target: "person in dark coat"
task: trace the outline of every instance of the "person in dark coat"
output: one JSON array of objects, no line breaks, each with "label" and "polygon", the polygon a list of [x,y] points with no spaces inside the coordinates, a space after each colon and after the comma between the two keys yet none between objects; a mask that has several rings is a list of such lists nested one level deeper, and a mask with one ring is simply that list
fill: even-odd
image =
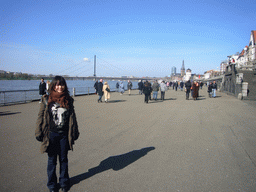
[{"label": "person in dark coat", "polygon": [[186,92],[186,100],[189,100],[189,96],[191,87],[191,83],[189,79],[185,84]]},{"label": "person in dark coat", "polygon": [[145,98],[144,102],[147,103],[148,103],[149,97],[149,96],[151,93],[151,87],[148,81],[146,81],[143,88],[143,93],[145,94]]},{"label": "person in dark coat", "polygon": [[178,82],[175,82],[175,91],[177,91],[178,86]]},{"label": "person in dark coat", "polygon": [[116,89],[118,92],[119,88],[119,83],[117,81],[116,85]]},{"label": "person in dark coat", "polygon": [[208,86],[208,92],[210,99],[212,96],[212,82],[210,82],[210,84]]},{"label": "person in dark coat", "polygon": [[152,89],[152,85],[150,81],[147,83],[149,83],[150,89],[149,100],[151,100]]},{"label": "person in dark coat", "polygon": [[215,81],[213,81],[212,88],[212,97],[215,98],[216,96],[217,85]]},{"label": "person in dark coat", "polygon": [[97,80],[94,85],[95,90],[95,94],[99,93],[98,92],[98,80]]},{"label": "person in dark coat", "polygon": [[133,86],[131,81],[129,79],[128,82],[127,87],[129,95],[131,94],[131,92],[132,86]]},{"label": "person in dark coat", "polygon": [[98,103],[101,102],[102,102],[103,90],[102,92],[103,86],[103,82],[102,84],[103,80],[104,79],[100,79],[100,82],[98,84],[98,94],[99,96]]},{"label": "person in dark coat", "polygon": [[184,84],[182,80],[180,83],[181,92],[182,91],[183,91]]},{"label": "person in dark coat", "polygon": [[194,82],[192,86],[193,94],[193,99],[196,100],[198,96],[199,89],[199,85],[198,82]]},{"label": "person in dark coat", "polygon": [[154,82],[152,87],[153,95],[153,99],[157,100],[157,97],[160,85],[158,83],[156,79],[155,82]]},{"label": "person in dark coat", "polygon": [[39,104],[40,103],[42,102],[42,98],[46,93],[46,83],[44,82],[44,78],[42,78],[40,83],[39,86],[39,94],[41,97]]},{"label": "person in dark coat", "polygon": [[139,94],[142,94],[143,90],[143,82],[140,80],[138,84],[139,92]]},{"label": "person in dark coat", "polygon": [[200,88],[202,89],[204,83],[202,81],[200,84]]}]

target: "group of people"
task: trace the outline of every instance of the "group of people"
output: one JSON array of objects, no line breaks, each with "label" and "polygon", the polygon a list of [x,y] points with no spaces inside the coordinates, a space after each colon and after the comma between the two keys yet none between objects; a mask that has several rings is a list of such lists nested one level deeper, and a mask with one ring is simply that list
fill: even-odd
[{"label": "group of people", "polygon": [[94,85],[95,90],[96,94],[100,95],[99,96],[98,101],[99,102],[97,103],[102,102],[102,97],[104,94],[106,104],[109,101],[110,97],[110,87],[107,82],[107,81],[104,82],[104,86],[103,83],[103,79],[100,79],[100,82],[96,81]]},{"label": "group of people", "polygon": [[139,81],[138,86],[139,90],[139,94],[140,94],[144,93],[145,97],[144,102],[147,103],[148,103],[149,100],[151,100],[151,93],[153,93],[153,100],[157,100],[157,98],[159,90],[160,90],[161,94],[161,100],[164,100],[165,94],[165,92],[167,89],[166,83],[163,81],[159,84],[157,80],[155,80],[153,84],[153,86],[149,81],[145,81],[144,83],[141,81]]},{"label": "group of people", "polygon": [[[145,93],[145,103],[148,103],[148,100],[151,100],[151,94],[153,91],[153,99],[156,100],[157,100],[158,91],[160,90],[161,94],[161,100],[164,100],[165,95],[165,91],[168,90],[168,87],[173,86],[173,90],[174,88],[177,92],[178,86],[183,92],[183,88],[185,85],[186,99],[186,100],[190,100],[189,99],[190,92],[193,99],[193,100],[197,100],[199,96],[199,89],[203,87],[203,82],[193,81],[192,83],[189,79],[187,82],[183,83],[182,81],[180,82],[167,82],[161,81],[160,85],[156,79],[151,87],[151,82],[145,81],[144,83],[141,81],[139,81],[138,86],[139,90],[139,94]],[[208,87],[209,96],[210,94],[211,96],[212,97],[216,97],[217,84],[214,80]]]},{"label": "group of people", "polygon": [[[40,151],[48,154],[48,160],[47,171],[48,179],[47,186],[51,192],[59,191],[59,187],[65,192],[69,190],[70,186],[70,180],[68,170],[68,151],[73,150],[73,146],[79,135],[78,125],[74,108],[74,99],[70,96],[65,79],[61,76],[55,76],[51,83],[47,85],[42,78],[39,87],[39,93],[42,97],[36,125],[35,136],[38,141],[42,143]],[[161,80],[160,85],[156,79],[153,84],[153,85],[148,81],[138,83],[139,93],[140,94],[144,93],[145,97],[145,104],[151,99],[151,93],[153,93],[153,99],[157,101],[158,92],[161,91],[161,100],[164,100],[167,87],[166,83]],[[105,102],[107,102],[110,97],[110,88],[107,82],[103,82],[101,78],[100,81],[96,81],[94,85],[96,92],[99,96],[98,102],[102,102],[102,96],[105,95]],[[197,100],[200,84],[199,82],[192,82],[188,81],[185,83],[186,99],[189,99],[190,92],[192,92],[192,97]],[[208,85],[208,91],[212,97],[216,97],[217,83],[214,81]],[[57,158],[59,158],[60,167],[59,182],[58,186],[56,172]],[[132,87],[132,83],[129,80],[127,87],[129,91]],[[119,87],[124,83],[120,82]]]},{"label": "group of people", "polygon": [[214,83],[210,82],[210,84],[208,86],[208,91],[210,99],[211,97],[215,98],[216,96],[217,85],[215,81],[212,82]]},{"label": "group of people", "polygon": [[[122,81],[119,82],[117,82],[116,85],[116,89],[119,90],[121,96],[125,91],[124,85]],[[133,86],[132,82],[129,80],[128,81],[127,86],[128,94],[131,95],[131,91]]]},{"label": "group of people", "polygon": [[41,78],[41,81],[39,85],[39,94],[41,97],[39,103],[43,102],[42,101],[42,99],[43,95],[47,94],[49,92],[50,82],[51,81],[47,81],[45,84],[44,78]]}]

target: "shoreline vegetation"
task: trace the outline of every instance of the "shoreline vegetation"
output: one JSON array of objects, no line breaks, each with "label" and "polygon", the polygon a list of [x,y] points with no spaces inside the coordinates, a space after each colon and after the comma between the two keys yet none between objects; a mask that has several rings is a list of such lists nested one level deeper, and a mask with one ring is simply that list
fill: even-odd
[{"label": "shoreline vegetation", "polygon": [[50,79],[54,76],[52,75],[53,76],[43,75],[38,75],[34,76],[36,75],[24,74],[26,73],[22,74],[18,74],[6,73],[4,74],[0,74],[0,80],[41,80],[39,79],[44,78],[46,80]]}]

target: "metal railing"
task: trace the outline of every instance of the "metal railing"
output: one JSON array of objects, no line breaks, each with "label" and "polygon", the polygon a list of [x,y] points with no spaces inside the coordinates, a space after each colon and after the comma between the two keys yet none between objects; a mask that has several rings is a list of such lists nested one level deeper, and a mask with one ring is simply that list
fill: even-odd
[{"label": "metal railing", "polygon": [[29,90],[20,90],[4,91],[0,91],[0,104],[3,105],[18,103],[24,103],[37,99],[39,99],[38,90],[39,89],[33,89]]},{"label": "metal railing", "polygon": [[[28,90],[20,90],[4,91],[0,91],[0,106],[13,104],[24,103],[35,101],[39,101],[40,99],[39,90],[37,89],[32,89]],[[87,95],[95,93],[95,91],[94,87],[72,87],[74,88],[69,88],[70,95],[74,97],[74,96],[83,95]],[[111,91],[119,91],[115,88],[112,88]]]},{"label": "metal railing", "polygon": [[[8,105],[12,104],[25,103],[35,101],[39,101],[41,97],[39,94],[39,90],[37,89],[32,89],[28,90],[20,90],[4,91],[0,91],[0,105]],[[71,96],[80,95],[85,95],[94,93],[95,91],[93,87],[75,87],[77,88],[73,88],[69,89],[70,93]]]}]

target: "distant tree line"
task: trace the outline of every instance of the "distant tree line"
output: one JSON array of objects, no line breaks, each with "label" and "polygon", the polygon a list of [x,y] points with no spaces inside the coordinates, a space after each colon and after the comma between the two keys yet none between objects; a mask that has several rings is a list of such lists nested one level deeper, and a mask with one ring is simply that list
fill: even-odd
[{"label": "distant tree line", "polygon": [[1,73],[0,76],[0,80],[37,80],[42,78],[44,76],[37,76],[25,73]]},{"label": "distant tree line", "polygon": [[[8,72],[0,72],[0,80],[40,80],[42,78],[51,80],[55,75],[51,74],[47,75],[37,75],[25,73]],[[64,77],[68,77],[67,75],[63,75]]]}]

